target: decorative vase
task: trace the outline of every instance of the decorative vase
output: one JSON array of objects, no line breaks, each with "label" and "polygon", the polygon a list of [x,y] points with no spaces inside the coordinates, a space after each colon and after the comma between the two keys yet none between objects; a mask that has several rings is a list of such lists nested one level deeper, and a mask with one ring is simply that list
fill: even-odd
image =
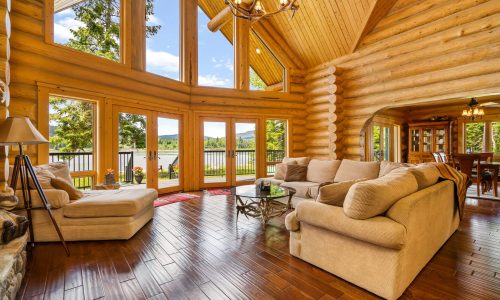
[{"label": "decorative vase", "polygon": [[108,174],[106,175],[105,176],[105,185],[114,185],[116,183],[115,179],[114,174]]},{"label": "decorative vase", "polygon": [[135,182],[136,180],[137,184],[141,184],[143,179],[144,179],[144,175],[142,174],[138,175],[133,176],[135,177]]}]

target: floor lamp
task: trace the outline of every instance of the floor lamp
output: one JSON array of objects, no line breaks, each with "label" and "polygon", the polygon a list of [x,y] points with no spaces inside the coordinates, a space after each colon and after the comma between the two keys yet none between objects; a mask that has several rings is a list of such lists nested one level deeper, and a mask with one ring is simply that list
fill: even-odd
[{"label": "floor lamp", "polygon": [[0,124],[0,145],[19,145],[19,155],[16,156],[10,185],[15,191],[18,185],[18,179],[20,179],[23,198],[24,198],[24,207],[26,211],[29,222],[29,230],[32,247],[34,244],[34,238],[31,209],[32,211],[32,198],[30,188],[30,178],[31,178],[35,188],[56,230],[60,240],[67,254],[70,254],[67,246],[57,223],[53,216],[50,205],[42,189],[31,162],[29,156],[24,154],[23,149],[23,145],[29,145],[44,144],[48,143],[44,136],[36,129],[27,117],[9,117]]}]

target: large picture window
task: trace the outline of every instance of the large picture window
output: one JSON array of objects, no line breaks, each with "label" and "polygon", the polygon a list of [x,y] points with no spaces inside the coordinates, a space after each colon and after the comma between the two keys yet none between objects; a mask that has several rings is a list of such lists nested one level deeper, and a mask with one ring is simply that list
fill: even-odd
[{"label": "large picture window", "polygon": [[226,23],[221,29],[216,32],[212,32],[206,27],[210,19],[201,8],[198,8],[198,85],[203,86],[234,88],[234,60],[233,37],[233,19]]},{"label": "large picture window", "polygon": [[466,152],[475,153],[486,152],[485,137],[485,122],[478,122],[476,123],[465,123],[465,131],[466,135],[465,142],[465,148]]},{"label": "large picture window", "polygon": [[146,71],[176,80],[180,78],[180,23],[180,0],[152,0],[147,2],[146,39]]},{"label": "large picture window", "polygon": [[120,22],[121,0],[105,0],[69,1],[54,0],[54,42],[78,50],[115,61],[120,61]]},{"label": "large picture window", "polygon": [[250,44],[249,55],[249,61],[250,69],[249,67],[250,89],[253,90],[283,91],[284,68],[271,51],[255,32],[251,29],[249,39]]}]

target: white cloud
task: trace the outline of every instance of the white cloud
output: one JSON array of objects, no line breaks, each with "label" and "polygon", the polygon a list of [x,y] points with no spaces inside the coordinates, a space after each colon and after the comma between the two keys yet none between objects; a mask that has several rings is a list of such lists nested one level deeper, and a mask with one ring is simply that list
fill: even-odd
[{"label": "white cloud", "polygon": [[154,15],[149,15],[148,18],[147,25],[151,26],[158,25],[162,25],[162,20],[156,16]]},{"label": "white cloud", "polygon": [[234,65],[232,60],[228,59],[224,60],[225,59],[217,60],[216,58],[212,57],[211,59],[214,64],[214,68],[221,68],[223,67],[231,71],[232,73],[234,70]]},{"label": "white cloud", "polygon": [[158,69],[161,71],[166,73],[177,72],[179,71],[179,56],[163,51],[156,51],[148,48],[146,51],[147,63],[147,69]]},{"label": "white cloud", "polygon": [[198,84],[201,86],[225,87],[226,87],[230,84],[230,80],[226,78],[221,78],[216,75],[212,74],[207,74],[209,75],[199,75],[198,80]]},{"label": "white cloud", "polygon": [[65,42],[69,40],[69,39],[73,37],[73,35],[70,30],[70,28],[74,30],[84,26],[84,23],[69,17],[67,17],[57,21],[54,25],[54,37],[55,41],[60,42]]}]

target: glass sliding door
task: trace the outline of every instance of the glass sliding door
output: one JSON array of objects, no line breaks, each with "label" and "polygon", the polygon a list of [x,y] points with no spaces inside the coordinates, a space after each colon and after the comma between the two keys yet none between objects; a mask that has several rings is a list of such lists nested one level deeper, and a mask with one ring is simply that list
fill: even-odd
[{"label": "glass sliding door", "polygon": [[272,176],[275,174],[276,164],[281,163],[283,159],[286,155],[287,135],[287,120],[276,120],[270,119],[266,121],[266,176]]},{"label": "glass sliding door", "polygon": [[157,189],[162,193],[174,191],[180,189],[181,155],[180,146],[181,148],[181,138],[180,121],[177,117],[160,114],[156,119],[157,121],[157,141],[156,150],[153,150],[153,158],[156,159],[154,168],[157,185]]}]

